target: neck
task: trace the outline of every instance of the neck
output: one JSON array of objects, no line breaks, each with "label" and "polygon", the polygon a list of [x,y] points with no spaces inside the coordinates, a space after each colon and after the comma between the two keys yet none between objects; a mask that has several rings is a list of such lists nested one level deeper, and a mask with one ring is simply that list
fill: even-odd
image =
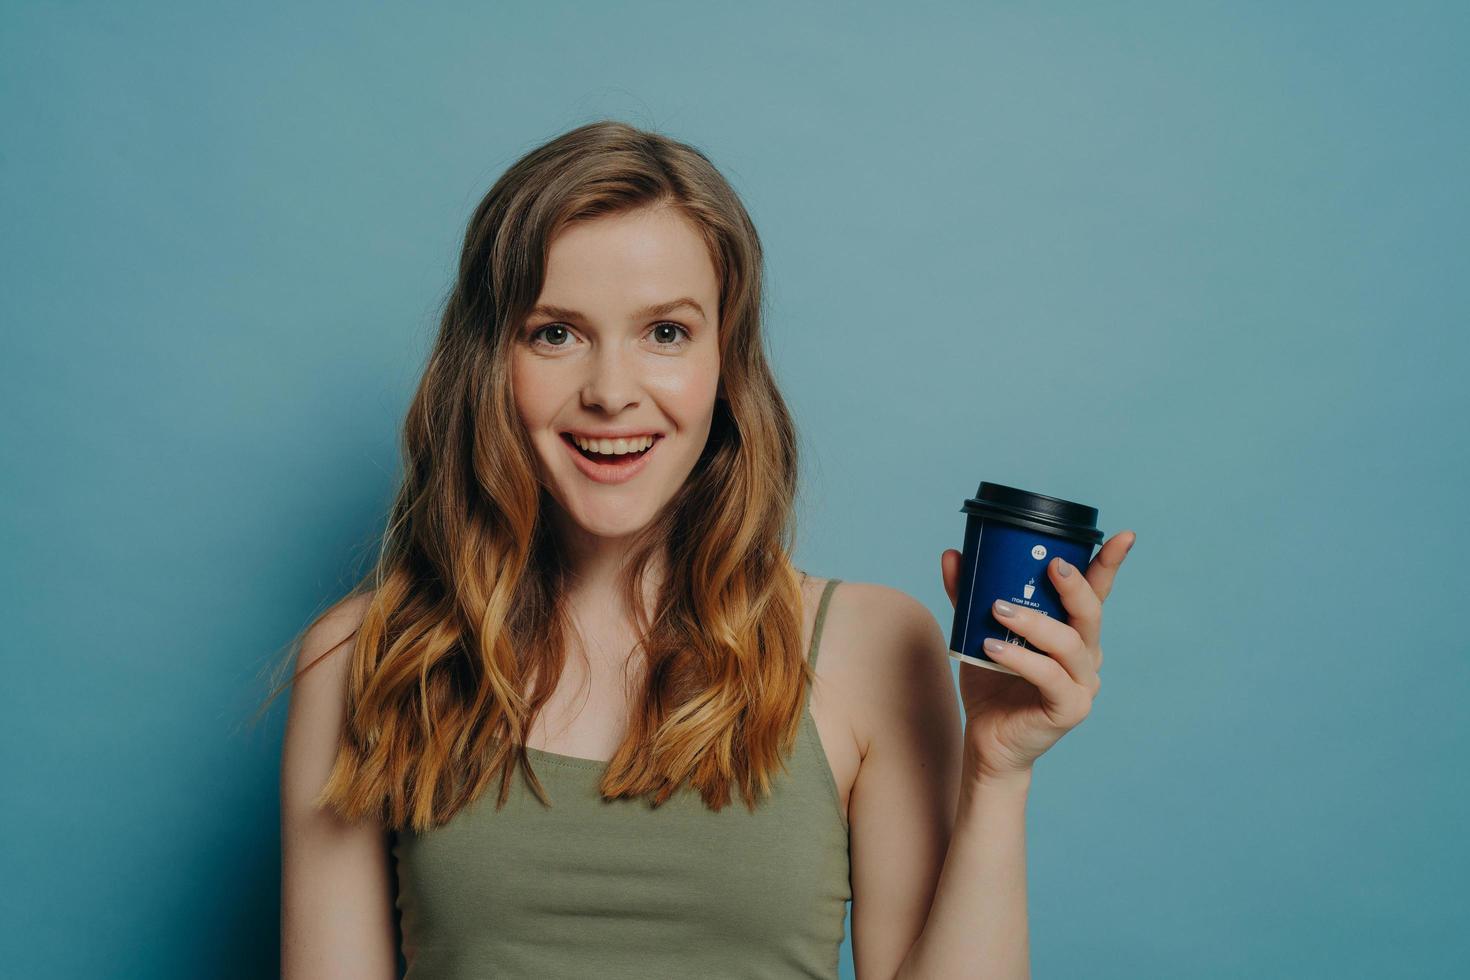
[{"label": "neck", "polygon": [[[625,606],[621,579],[631,558],[635,534],[611,538],[591,533],[559,512],[558,517],[558,540],[568,563],[570,581],[565,598],[571,608],[595,620],[633,621],[632,610]],[[650,613],[666,572],[665,555],[656,552],[645,571],[643,603]]]}]

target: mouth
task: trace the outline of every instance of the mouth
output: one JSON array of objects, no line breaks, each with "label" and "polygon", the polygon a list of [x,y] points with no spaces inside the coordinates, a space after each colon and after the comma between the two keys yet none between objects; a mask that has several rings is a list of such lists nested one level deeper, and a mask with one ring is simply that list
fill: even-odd
[{"label": "mouth", "polygon": [[647,460],[657,449],[665,437],[660,434],[655,436],[651,445],[641,451],[618,454],[606,454],[585,450],[579,447],[569,433],[563,432],[559,436],[568,449],[579,470],[594,481],[604,483],[619,483],[630,479],[643,469]]}]

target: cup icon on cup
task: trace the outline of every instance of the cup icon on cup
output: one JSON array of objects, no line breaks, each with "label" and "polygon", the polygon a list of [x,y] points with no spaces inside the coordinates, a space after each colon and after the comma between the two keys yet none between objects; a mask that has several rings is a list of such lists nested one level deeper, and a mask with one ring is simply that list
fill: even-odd
[{"label": "cup icon on cup", "polygon": [[[982,645],[987,636],[1034,650],[1026,640],[997,621],[992,613],[993,601],[1001,599],[1067,622],[1066,612],[1045,568],[1054,555],[1085,571],[1095,548],[1105,539],[1097,524],[1097,508],[990,482],[982,482],[974,498],[967,499],[961,510],[967,518],[956,604],[949,642],[950,655],[960,661],[1015,675],[1014,671],[989,659]],[[1016,582],[1025,583],[1017,595]]]}]

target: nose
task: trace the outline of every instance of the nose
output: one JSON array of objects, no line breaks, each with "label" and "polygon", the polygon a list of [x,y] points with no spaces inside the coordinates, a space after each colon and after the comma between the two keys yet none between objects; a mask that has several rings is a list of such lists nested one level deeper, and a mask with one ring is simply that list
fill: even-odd
[{"label": "nose", "polygon": [[637,353],[631,353],[614,344],[601,347],[590,361],[589,373],[582,386],[582,401],[584,408],[599,407],[607,414],[616,414],[629,407],[636,406],[639,389],[635,360]]}]

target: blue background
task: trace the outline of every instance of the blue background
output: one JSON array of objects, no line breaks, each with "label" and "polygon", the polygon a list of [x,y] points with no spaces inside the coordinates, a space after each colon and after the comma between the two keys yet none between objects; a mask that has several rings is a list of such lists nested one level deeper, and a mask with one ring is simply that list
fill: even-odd
[{"label": "blue background", "polygon": [[5,861],[0,927],[12,976],[270,976],[278,957],[278,751],[285,701],[257,728],[245,725],[281,647],[369,561],[395,478],[397,429],[427,348],[470,210],[506,165],[540,142],[593,118],[616,117],[690,141],[710,154],[743,195],[768,248],[770,349],[803,434],[802,563],[815,573],[885,583],[919,596],[948,628],[938,555],[963,540],[962,502],[984,478],[1097,505],[1105,531],[1136,530],[1139,541],[1107,607],[1104,686],[1090,718],[1039,761],[1027,819],[1032,953],[1036,977],[1443,977],[1466,968],[1468,664],[1466,655],[1467,301],[1467,6],[1454,3],[582,3],[505,4],[6,4],[0,19],[3,505]]}]

